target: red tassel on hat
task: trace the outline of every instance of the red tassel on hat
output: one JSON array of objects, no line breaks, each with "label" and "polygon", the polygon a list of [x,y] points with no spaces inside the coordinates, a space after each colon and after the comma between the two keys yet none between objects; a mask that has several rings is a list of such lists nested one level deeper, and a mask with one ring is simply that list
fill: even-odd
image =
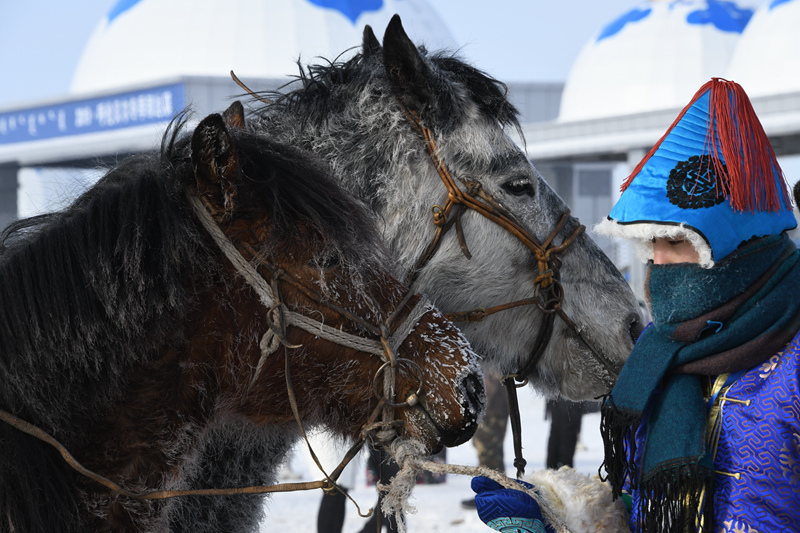
[{"label": "red tassel on hat", "polygon": [[728,196],[733,210],[750,212],[777,211],[791,208],[791,201],[782,171],[769,141],[747,95],[739,84],[719,78],[713,78],[701,87],[662,137],[636,167],[622,185],[621,190],[625,190],[675,126],[680,122],[686,112],[705,92],[710,91],[708,104],[709,112],[704,152],[712,156],[719,195]]}]

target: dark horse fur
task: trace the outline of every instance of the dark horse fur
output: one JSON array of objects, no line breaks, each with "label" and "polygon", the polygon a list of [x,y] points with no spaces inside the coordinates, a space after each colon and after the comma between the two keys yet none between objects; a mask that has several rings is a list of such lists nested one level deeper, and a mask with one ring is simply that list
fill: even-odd
[{"label": "dark horse fur", "polygon": [[[261,485],[273,482],[275,470],[298,435],[286,398],[282,355],[267,363],[253,390],[247,387],[259,356],[258,341],[266,327],[266,314],[253,291],[236,274],[198,222],[187,201],[187,189],[203,196],[231,241],[251,243],[260,258],[309,277],[332,300],[371,320],[383,317],[406,291],[391,277],[369,215],[328,177],[326,166],[303,152],[245,132],[241,107],[233,105],[224,118],[214,114],[201,122],[192,136],[182,134],[178,123],[165,136],[161,151],[127,158],[63,211],[16,222],[4,231],[0,251],[0,408],[34,424],[56,438],[84,465],[132,491],[188,487],[198,455],[213,459],[214,468],[204,467],[202,484],[213,484],[246,477],[242,472],[257,471]],[[190,499],[189,503],[130,501],[71,471],[54,448],[0,421],[0,532],[166,531],[171,518],[177,529],[200,530],[198,509],[221,510],[229,500]],[[476,378],[474,358],[461,334],[435,312],[430,312],[401,348],[428,371],[435,360],[446,358],[456,371],[446,376],[439,369],[428,377],[429,391],[448,400],[405,412],[406,431],[435,448],[442,439],[469,439],[480,408],[480,388],[464,391]],[[302,414],[313,425],[327,420],[339,433],[352,438],[377,402],[371,395],[371,378],[380,361],[376,357],[325,343],[295,332],[289,340],[305,346],[291,355],[298,382],[304,372],[312,375],[297,392]],[[248,497],[237,504],[247,512],[230,516],[240,527],[254,527],[261,516],[261,497]],[[316,306],[287,287],[284,301],[310,310]],[[353,329],[353,325],[318,309],[330,325]],[[398,388],[412,391],[416,383],[400,383]],[[438,422],[448,417],[455,420],[450,426]]]}]

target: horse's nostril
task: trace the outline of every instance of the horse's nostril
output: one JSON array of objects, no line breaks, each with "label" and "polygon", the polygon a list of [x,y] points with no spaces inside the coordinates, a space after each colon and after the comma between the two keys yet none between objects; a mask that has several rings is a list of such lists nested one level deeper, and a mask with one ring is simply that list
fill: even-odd
[{"label": "horse's nostril", "polygon": [[629,334],[634,345],[645,328],[639,316],[635,314],[630,314],[628,320],[629,325],[628,328]]},{"label": "horse's nostril", "polygon": [[478,419],[480,415],[485,408],[485,391],[483,381],[477,374],[469,374],[461,382],[464,398],[461,406],[463,410],[463,417],[461,423],[454,427],[447,429],[440,428],[439,432],[441,443],[448,447],[458,446],[469,440],[474,434],[478,426]]},{"label": "horse's nostril", "polygon": [[467,398],[468,402],[467,408],[475,409],[475,415],[482,411],[485,405],[485,391],[483,381],[475,374],[470,374],[462,381]]}]

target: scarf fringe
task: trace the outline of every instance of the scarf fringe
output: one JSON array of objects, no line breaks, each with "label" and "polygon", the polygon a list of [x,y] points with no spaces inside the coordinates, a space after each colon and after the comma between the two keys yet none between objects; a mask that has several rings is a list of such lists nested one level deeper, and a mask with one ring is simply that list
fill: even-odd
[{"label": "scarf fringe", "polygon": [[715,532],[713,504],[713,472],[695,463],[658,468],[657,472],[642,481],[638,509],[638,531],[681,532],[690,531]]},{"label": "scarf fringe", "polygon": [[[610,396],[606,396],[602,407],[600,431],[604,444],[604,461],[601,466],[599,474],[601,479],[610,481],[614,500],[622,494],[624,484],[627,478],[632,487],[637,483],[639,472],[635,461],[636,453],[636,434],[641,421],[641,413],[629,412],[621,410],[614,404]],[[604,477],[602,469],[607,473]]]},{"label": "scarf fringe", "polygon": [[[601,414],[601,433],[604,443],[604,459],[600,474],[601,478],[610,482],[614,499],[619,498],[627,481],[628,489],[639,493],[637,512],[637,532],[676,532],[697,531],[714,532],[713,491],[713,472],[698,462],[692,463],[684,462],[677,464],[658,467],[644,479],[640,480],[640,473],[636,463],[636,435],[641,423],[640,414],[621,410],[614,404],[610,397],[606,397]],[[702,530],[698,529],[701,519],[703,526]],[[606,472],[606,477],[602,473],[603,468]]]}]

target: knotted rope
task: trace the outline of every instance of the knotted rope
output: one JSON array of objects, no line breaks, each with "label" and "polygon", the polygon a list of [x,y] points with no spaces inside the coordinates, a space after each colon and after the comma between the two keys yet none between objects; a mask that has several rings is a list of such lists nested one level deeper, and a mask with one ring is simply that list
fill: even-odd
[{"label": "knotted rope", "polygon": [[520,490],[531,496],[539,505],[543,516],[558,533],[570,533],[566,526],[553,507],[559,504],[555,495],[541,493],[534,489],[529,489],[516,482],[517,481],[489,468],[437,463],[428,459],[423,445],[418,441],[407,439],[397,439],[386,448],[401,469],[388,485],[382,484],[377,485],[378,490],[384,493],[382,507],[384,514],[394,513],[400,533],[406,533],[405,525],[402,519],[403,514],[416,514],[416,508],[408,502],[416,482],[417,474],[421,471],[428,471],[433,473],[488,477],[506,488]]}]

